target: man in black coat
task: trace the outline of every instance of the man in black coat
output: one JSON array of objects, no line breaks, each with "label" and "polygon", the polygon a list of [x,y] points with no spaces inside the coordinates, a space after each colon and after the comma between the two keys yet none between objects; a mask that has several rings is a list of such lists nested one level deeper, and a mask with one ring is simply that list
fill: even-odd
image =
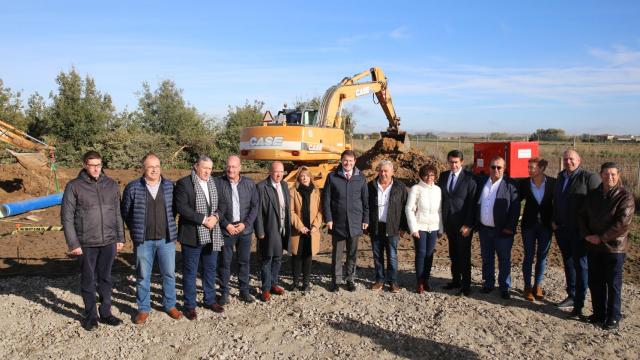
[{"label": "man in black coat", "polygon": [[[82,327],[89,332],[98,328],[97,321],[112,326],[120,325],[123,321],[111,314],[111,295],[112,289],[111,270],[116,254],[122,250],[125,240],[123,223],[120,212],[120,196],[118,184],[102,172],[102,156],[95,151],[88,151],[83,157],[83,169],[78,176],[66,185],[62,201],[61,219],[67,244],[71,254],[78,257],[81,273],[81,292],[85,308],[83,315]],[[102,300],[96,313],[96,289]]]},{"label": "man in black coat", "polygon": [[586,245],[584,239],[579,235],[578,215],[582,210],[587,193],[595,189],[602,183],[598,175],[584,169],[580,165],[581,159],[578,153],[572,149],[568,149],[563,154],[563,161],[564,169],[558,175],[554,192],[553,226],[558,244],[562,254],[566,281],[567,298],[558,304],[559,307],[574,307],[569,317],[573,319],[583,319],[582,311],[588,285],[588,266]]},{"label": "man in black coat", "polygon": [[490,293],[495,287],[495,256],[497,252],[499,268],[498,282],[502,298],[508,300],[510,296],[509,290],[511,286],[511,251],[520,211],[520,199],[518,198],[517,187],[504,173],[506,168],[505,160],[501,157],[497,156],[490,161],[490,176],[481,178],[478,184],[478,202],[476,206],[476,227],[479,233],[482,261],[483,293]]},{"label": "man in black coat", "polygon": [[471,276],[471,242],[475,216],[475,201],[477,185],[472,173],[463,169],[464,155],[460,150],[453,150],[448,153],[447,158],[450,170],[442,172],[437,183],[442,192],[442,218],[449,245],[449,255],[451,262],[452,281],[446,285],[445,289],[461,288],[461,293],[468,296],[470,292]]},{"label": "man in black coat", "polygon": [[284,169],[282,162],[276,161],[271,164],[269,177],[256,185],[260,201],[259,209],[256,220],[255,230],[258,241],[258,249],[261,259],[261,278],[262,286],[261,301],[269,302],[271,293],[278,295],[284,294],[284,289],[278,285],[282,258],[283,248],[287,248],[291,232],[290,207],[290,195],[287,183],[283,181]]},{"label": "man in black coat", "polygon": [[[547,255],[551,244],[552,230],[551,226],[553,207],[553,195],[555,184],[555,178],[548,176],[544,173],[548,163],[545,159],[535,157],[528,160],[528,170],[530,177],[521,179],[518,193],[521,200],[525,201],[521,224],[524,253],[522,268],[525,286],[524,291],[524,298],[530,301],[543,299],[543,292],[541,286],[545,272]],[[534,256],[536,258],[535,273],[533,287],[531,281]]]},{"label": "man in black coat", "polygon": [[178,233],[178,240],[181,244],[183,268],[184,314],[190,320],[197,320],[196,305],[196,279],[200,261],[202,258],[202,285],[204,294],[203,301],[205,307],[219,313],[224,311],[223,307],[216,302],[215,287],[217,260],[219,252],[224,242],[219,225],[218,193],[214,180],[211,176],[213,161],[205,155],[199,157],[190,175],[183,177],[177,182],[174,192],[174,203],[179,214]]},{"label": "man in black coat", "polygon": [[[389,285],[391,292],[396,293],[400,290],[397,279],[398,262],[397,255],[397,248],[401,233],[407,230],[407,222],[404,209],[408,198],[406,187],[401,181],[394,180],[394,164],[387,160],[382,160],[377,166],[378,176],[368,184],[369,202],[369,213],[370,225],[368,230],[371,237],[375,274],[375,281],[371,289],[377,291],[382,289],[385,282]],[[387,268],[385,273],[385,251],[387,258]]]},{"label": "man in black coat", "polygon": [[367,228],[369,223],[368,195],[367,180],[355,166],[355,153],[351,150],[345,150],[341,156],[341,165],[328,175],[323,192],[323,210],[326,223],[332,236],[332,284],[331,291],[339,291],[338,285],[342,282],[342,258],[345,247],[347,251],[346,272],[347,290],[355,291],[356,287],[354,282],[358,241],[360,237]]}]

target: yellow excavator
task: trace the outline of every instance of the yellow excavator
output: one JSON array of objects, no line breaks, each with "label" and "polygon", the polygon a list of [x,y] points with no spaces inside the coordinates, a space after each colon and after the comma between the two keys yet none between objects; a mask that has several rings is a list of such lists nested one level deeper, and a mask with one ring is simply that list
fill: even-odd
[{"label": "yellow excavator", "polygon": [[[409,140],[405,132],[399,130],[400,120],[395,111],[388,88],[388,80],[380,68],[374,67],[351,77],[347,77],[327,90],[321,100],[320,109],[282,109],[274,119],[269,111],[266,112],[261,126],[253,126],[242,129],[240,137],[240,154],[242,159],[253,160],[292,162],[295,168],[290,171],[285,179],[290,185],[294,183],[297,175],[296,169],[303,165],[311,169],[315,186],[323,187],[328,173],[335,168],[342,152],[346,149],[350,149],[351,145],[346,142],[342,112],[344,102],[363,96],[373,94],[382,108],[388,120],[389,125],[386,131],[381,132],[381,137],[394,139],[400,145],[397,150],[401,151],[408,146]],[[361,81],[369,75],[371,81]]]}]

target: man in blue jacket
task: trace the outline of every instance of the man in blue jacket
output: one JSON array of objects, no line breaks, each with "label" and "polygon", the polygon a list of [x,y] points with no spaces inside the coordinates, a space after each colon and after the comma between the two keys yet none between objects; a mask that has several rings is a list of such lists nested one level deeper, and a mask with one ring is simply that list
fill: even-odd
[{"label": "man in blue jacket", "polygon": [[161,165],[159,157],[153,153],[148,153],[142,158],[143,176],[130,182],[124,190],[121,209],[123,218],[128,227],[135,247],[136,263],[136,299],[138,311],[133,323],[140,325],[145,323],[151,310],[150,303],[150,283],[154,260],[157,256],[160,273],[162,278],[163,300],[163,308],[172,319],[179,319],[182,315],[176,308],[175,271],[175,260],[177,233],[177,228],[175,220],[175,209],[173,205],[173,183],[161,176]]},{"label": "man in blue jacket", "polygon": [[490,178],[483,178],[478,185],[478,192],[477,213],[476,217],[481,247],[483,287],[481,293],[490,293],[495,287],[495,258],[496,252],[498,257],[499,271],[498,281],[502,299],[510,299],[509,291],[511,284],[510,272],[511,268],[511,251],[520,211],[520,204],[516,185],[508,178],[504,176],[505,167],[505,160],[498,156],[492,159],[490,163]]},{"label": "man in blue jacket", "polygon": [[367,181],[365,177],[355,166],[355,153],[351,150],[345,150],[341,156],[341,165],[327,176],[323,193],[323,210],[326,222],[332,237],[332,284],[331,291],[338,291],[342,278],[342,258],[345,247],[347,251],[346,272],[347,290],[355,291],[356,287],[354,282],[358,241],[360,237],[367,228],[369,223],[368,194]]},{"label": "man in blue jacket", "polygon": [[[72,180],[66,185],[62,201],[61,219],[67,244],[71,254],[78,257],[81,273],[81,292],[85,308],[83,315],[82,327],[89,332],[98,328],[98,313],[100,322],[112,326],[118,326],[123,322],[111,313],[111,294],[112,290],[111,269],[117,253],[124,247],[124,229],[120,212],[120,196],[118,184],[102,172],[102,156],[97,151],[88,151],[83,157],[83,168],[76,179]],[[96,313],[96,289],[102,300]]]}]

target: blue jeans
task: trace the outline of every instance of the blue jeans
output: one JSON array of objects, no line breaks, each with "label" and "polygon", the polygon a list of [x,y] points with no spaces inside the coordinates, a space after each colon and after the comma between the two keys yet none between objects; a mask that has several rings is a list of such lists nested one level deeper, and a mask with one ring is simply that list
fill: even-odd
[{"label": "blue jeans", "polygon": [[215,290],[216,266],[219,251],[213,251],[212,244],[193,246],[182,244],[183,278],[184,308],[189,309],[193,309],[197,306],[196,297],[196,279],[200,258],[202,258],[202,284],[204,295],[203,301],[205,305],[209,306],[216,303]]},{"label": "blue jeans", "polygon": [[533,261],[535,256],[537,259],[535,269],[535,276],[534,285],[539,286],[541,285],[545,271],[548,252],[550,248],[552,232],[550,228],[549,228],[539,223],[532,227],[522,230],[523,245],[524,249],[523,270],[523,275],[525,284],[525,288],[532,288],[531,280]]},{"label": "blue jeans", "polygon": [[229,294],[229,282],[234,251],[234,247],[236,248],[238,267],[238,280],[240,293],[245,294],[249,294],[250,260],[252,238],[252,234],[250,234],[231,236],[224,236],[224,246],[222,250],[222,263],[220,267],[220,289],[222,294]]},{"label": "blue jeans", "polygon": [[154,260],[157,255],[158,265],[162,279],[163,299],[163,307],[166,312],[175,307],[176,303],[175,276],[175,242],[162,240],[146,240],[142,243],[135,243],[136,265],[137,278],[136,279],[136,300],[139,312],[149,312],[151,308],[150,305],[150,283]]},{"label": "blue jeans", "polygon": [[619,321],[621,318],[621,298],[623,267],[625,257],[625,253],[604,253],[592,251],[588,251],[589,285],[592,297],[593,312],[594,316],[602,320],[615,320]]},{"label": "blue jeans", "polygon": [[555,233],[557,242],[562,254],[567,288],[566,289],[568,295],[574,299],[574,308],[580,309],[584,306],[584,302],[588,285],[588,265],[585,242],[579,235],[577,229],[573,229],[565,226],[561,226],[556,229]]},{"label": "blue jeans", "polygon": [[417,282],[422,280],[426,282],[429,280],[433,261],[433,256],[437,238],[438,236],[438,231],[430,231],[432,232],[419,231],[420,237],[418,238],[414,238],[415,256],[415,269]]},{"label": "blue jeans", "polygon": [[[399,239],[399,236],[376,235],[372,237],[372,247],[375,271],[375,281],[378,282],[389,282],[387,283],[397,284],[397,270],[398,266],[397,255],[397,247]],[[385,273],[384,265],[385,251],[387,255],[387,269]]]},{"label": "blue jeans", "polygon": [[272,286],[278,285],[279,281],[279,272],[280,272],[282,256],[271,256],[267,257],[263,257],[261,261],[261,280],[262,284],[261,288],[263,292],[270,290]]},{"label": "blue jeans", "polygon": [[511,251],[514,239],[514,235],[509,235],[502,233],[502,229],[493,228],[489,228],[481,225],[479,231],[481,249],[482,265],[482,275],[484,288],[491,289],[495,288],[495,256],[497,253],[499,269],[498,283],[501,291],[504,292],[508,291],[511,285],[510,266],[511,268]]}]

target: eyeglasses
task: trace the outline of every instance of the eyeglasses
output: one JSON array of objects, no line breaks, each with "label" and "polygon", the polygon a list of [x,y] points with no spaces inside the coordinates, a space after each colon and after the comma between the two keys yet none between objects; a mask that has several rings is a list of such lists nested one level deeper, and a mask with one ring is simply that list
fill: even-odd
[{"label": "eyeglasses", "polygon": [[494,170],[500,170],[504,168],[501,166],[491,165],[490,168]]}]

